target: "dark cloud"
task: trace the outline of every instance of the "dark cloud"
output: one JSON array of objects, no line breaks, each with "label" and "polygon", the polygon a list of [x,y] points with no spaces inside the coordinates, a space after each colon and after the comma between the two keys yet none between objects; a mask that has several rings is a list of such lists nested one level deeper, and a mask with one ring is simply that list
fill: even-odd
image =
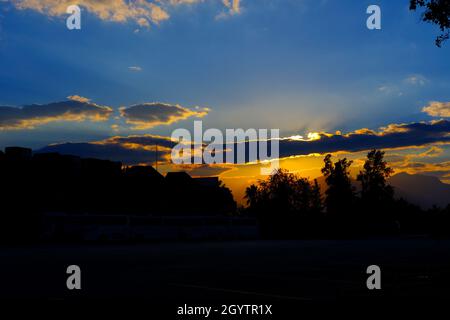
[{"label": "dark cloud", "polygon": [[[336,134],[318,133],[315,140],[306,140],[286,138],[280,140],[280,158],[292,156],[305,155],[316,153],[323,154],[341,151],[354,152],[368,150],[373,148],[382,149],[421,146],[437,143],[450,143],[450,121],[442,120],[425,123],[395,124],[382,128],[378,132],[366,129],[359,130],[346,134]],[[147,162],[153,162],[155,158],[155,145],[158,145],[158,159],[170,161],[171,148],[178,143],[169,138],[151,135],[136,135],[125,137],[119,136],[100,141],[88,143],[71,143],[52,145],[45,148],[40,151],[78,155],[84,157],[94,157],[122,161],[128,164]],[[268,146],[270,156],[270,142]],[[244,149],[249,150],[248,146]]]},{"label": "dark cloud", "polygon": [[[295,136],[286,138],[282,138],[279,142],[279,154],[280,158],[284,158],[292,156],[307,155],[316,153],[321,154],[332,153],[342,151],[351,152],[355,152],[373,149],[384,149],[405,147],[420,146],[441,142],[446,143],[450,143],[450,121],[444,120],[437,121],[406,124],[391,124],[377,131],[366,129],[360,129],[346,134],[338,133],[334,134],[326,133],[317,133],[309,134],[310,138],[305,139],[300,136]],[[248,155],[249,147],[249,142],[244,142],[246,153],[245,158],[247,162],[251,160]],[[269,160],[271,157],[271,145],[269,142],[267,145]],[[258,160],[264,160],[268,158],[263,156]],[[226,144],[222,147],[225,151]]]},{"label": "dark cloud", "polygon": [[193,117],[201,118],[207,115],[210,110],[206,108],[195,107],[193,110],[182,106],[162,103],[144,103],[120,108],[121,116],[125,118],[127,123],[133,125],[133,129],[139,129],[137,130],[148,129],[160,125],[169,125],[175,122]]},{"label": "dark cloud", "polygon": [[176,145],[176,142],[167,137],[164,137],[155,135],[151,135],[147,134],[148,135],[133,135],[124,137],[122,136],[115,136],[107,139],[100,142],[102,144],[126,144],[130,145],[132,144],[137,145],[144,148],[144,147],[153,146],[157,145],[161,147],[171,148]]},{"label": "dark cloud", "polygon": [[107,121],[112,112],[112,108],[105,106],[100,106],[90,102],[88,100],[82,101],[78,100],[74,100],[45,104],[41,105],[35,104],[20,107],[0,106],[0,130],[31,129],[50,122],[61,121],[83,121],[87,120],[94,121]]},{"label": "dark cloud", "polygon": [[341,151],[346,151],[353,152],[366,150],[374,148],[380,149],[406,147],[413,146],[421,146],[434,143],[443,142],[445,143],[450,142],[450,121],[443,120],[425,123],[397,124],[393,124],[383,128],[378,132],[365,129],[345,134],[332,134],[320,133],[320,139],[310,141],[287,139],[280,140],[280,156],[283,157],[316,153],[327,153]]},{"label": "dark cloud", "polygon": [[[99,141],[83,143],[70,143],[54,144],[35,151],[39,153],[50,152],[56,152],[62,154],[66,154],[78,156],[85,158],[94,158],[111,160],[116,161],[120,161],[125,164],[129,165],[143,163],[153,163],[156,158],[156,154],[158,154],[158,161],[163,162],[167,160],[171,149],[176,143],[167,138],[158,136],[147,135],[142,136],[114,137]],[[158,150],[156,153],[156,144]]]}]

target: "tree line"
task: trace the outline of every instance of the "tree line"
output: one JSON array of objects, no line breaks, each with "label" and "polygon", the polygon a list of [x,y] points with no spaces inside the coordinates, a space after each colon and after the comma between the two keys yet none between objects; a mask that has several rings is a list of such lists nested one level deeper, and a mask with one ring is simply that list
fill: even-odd
[{"label": "tree line", "polygon": [[441,236],[447,233],[450,228],[450,206],[444,209],[434,208],[430,210],[424,210],[402,199],[396,199],[393,187],[388,184],[387,180],[394,172],[385,160],[383,151],[374,149],[369,152],[362,168],[356,178],[361,190],[357,192],[349,172],[352,161],[345,158],[333,162],[331,154],[325,155],[323,167],[321,171],[325,179],[326,185],[323,190],[316,179],[312,181],[289,172],[284,169],[278,169],[268,178],[250,186],[246,189],[245,196],[247,203],[246,213],[257,216],[263,236],[267,238],[336,237],[358,236],[407,233],[424,233]]}]

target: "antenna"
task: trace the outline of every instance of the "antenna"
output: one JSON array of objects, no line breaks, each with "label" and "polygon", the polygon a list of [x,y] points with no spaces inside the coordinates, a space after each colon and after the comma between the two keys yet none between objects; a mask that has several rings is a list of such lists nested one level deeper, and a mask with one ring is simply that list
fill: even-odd
[{"label": "antenna", "polygon": [[155,147],[156,147],[155,150],[156,148],[155,153],[155,168],[157,172],[158,170],[158,144],[156,144]]}]

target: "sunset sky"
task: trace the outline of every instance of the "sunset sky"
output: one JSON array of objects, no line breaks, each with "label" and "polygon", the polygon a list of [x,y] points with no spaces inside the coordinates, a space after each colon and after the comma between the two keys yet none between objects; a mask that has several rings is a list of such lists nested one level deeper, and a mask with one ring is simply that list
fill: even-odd
[{"label": "sunset sky", "polygon": [[[422,173],[436,176],[450,184],[450,42],[438,48],[433,44],[439,29],[420,21],[420,12],[409,12],[409,1],[267,0],[170,0],[107,1],[80,0],[82,30],[66,29],[66,7],[74,3],[69,0],[0,0],[0,148],[13,145],[122,161],[127,164],[152,164],[155,158],[154,144],[158,142],[161,162],[174,144],[168,139],[175,128],[193,129],[193,120],[202,120],[205,128],[278,128],[283,139],[280,148],[283,167],[311,178],[318,177],[326,152],[355,160],[353,169],[356,173],[368,149],[374,147],[386,150],[388,160],[397,172]],[[260,178],[258,164],[185,167],[192,175],[219,175],[226,184],[232,187],[236,197],[241,197],[244,186]],[[366,7],[377,3],[382,9],[382,30],[366,29]],[[173,166],[161,164],[161,171],[173,170]]]}]

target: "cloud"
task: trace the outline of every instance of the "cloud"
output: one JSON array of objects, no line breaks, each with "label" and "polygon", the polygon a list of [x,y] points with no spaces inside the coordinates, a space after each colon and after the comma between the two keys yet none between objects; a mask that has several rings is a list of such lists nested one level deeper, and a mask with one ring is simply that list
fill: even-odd
[{"label": "cloud", "polygon": [[171,148],[177,144],[169,138],[153,135],[141,135],[139,136],[116,136],[106,139],[98,141],[78,143],[67,143],[53,144],[36,151],[37,153],[50,152],[54,152],[78,156],[86,158],[95,158],[116,161],[120,161],[128,165],[144,163],[151,164],[156,160],[156,154],[158,157],[158,162],[167,162],[171,152]]},{"label": "cloud", "polygon": [[65,143],[53,144],[33,152],[38,153],[57,153],[82,157],[83,158],[94,158],[121,162],[126,165],[155,165],[156,160],[158,160],[159,170],[164,172],[169,171],[184,171],[193,176],[216,176],[233,168],[229,165],[209,165],[205,164],[197,165],[176,165],[171,162],[171,150],[178,142],[174,141],[167,137],[147,134],[147,135],[116,136],[106,139],[98,141],[77,143]]},{"label": "cloud", "polygon": [[[298,135],[294,138],[289,137],[280,139],[280,158],[285,158],[315,154],[321,154],[342,152],[355,153],[375,148],[380,149],[413,148],[426,146],[434,144],[450,144],[450,121],[441,120],[428,123],[392,124],[380,129],[380,131],[358,130],[345,134],[318,133],[310,136],[314,138],[300,139]],[[52,145],[42,150],[77,155],[84,157],[95,157],[133,164],[152,161],[155,157],[156,144],[158,147],[158,157],[168,162],[170,158],[171,150],[178,142],[174,141],[167,137],[151,135],[134,135],[125,137],[117,136],[103,140],[86,143],[71,143]],[[414,159],[437,158],[443,153],[439,147],[434,146],[427,151],[417,155],[413,158],[407,158],[408,162],[417,161]],[[270,143],[268,147],[270,155]]]},{"label": "cloud", "polygon": [[379,149],[409,147],[410,146],[422,146],[434,143],[450,143],[450,121],[442,120],[437,121],[413,123],[407,124],[391,124],[381,128],[378,132],[366,129],[362,130],[358,130],[345,134],[339,134],[319,133],[320,139],[310,140],[297,140],[288,138],[280,140],[280,156],[285,157],[299,155],[305,155],[315,153],[329,153],[341,151],[353,152],[367,150],[375,148]]},{"label": "cloud", "polygon": [[235,15],[242,13],[241,12],[240,0],[222,0],[223,5],[225,6],[226,10],[222,12],[215,17],[218,19],[220,19]]},{"label": "cloud", "polygon": [[93,143],[106,145],[107,144],[116,144],[121,145],[130,149],[136,149],[149,150],[153,148],[158,144],[158,147],[167,148],[171,149],[173,147],[178,143],[174,141],[171,138],[157,135],[145,134],[147,135],[140,135],[120,136],[116,136],[103,140]]},{"label": "cloud", "polygon": [[432,146],[427,150],[421,153],[415,154],[410,157],[419,158],[435,158],[440,156],[444,154],[444,150],[441,148],[436,146]]},{"label": "cloud", "polygon": [[415,75],[411,75],[405,78],[405,83],[415,86],[422,86],[426,85],[429,81],[427,78],[422,75],[418,74],[413,74]]},{"label": "cloud", "polygon": [[450,102],[444,102],[432,101],[426,106],[422,108],[422,112],[424,112],[431,116],[436,117],[450,117]]},{"label": "cloud", "polygon": [[87,98],[77,95],[73,95],[66,97],[70,100],[77,101],[79,102],[86,103],[90,102],[90,100],[91,99]]},{"label": "cloud", "polygon": [[36,104],[28,105],[20,107],[0,106],[0,130],[28,129],[32,129],[38,126],[52,122],[63,121],[79,122],[88,120],[93,121],[107,121],[113,111],[110,107],[97,105],[89,102],[89,99],[78,96],[70,96],[68,101],[59,102],[40,105]]},{"label": "cloud", "polygon": [[[20,107],[4,106],[0,106],[0,130],[29,129],[52,122],[61,121],[79,122],[84,121],[106,121],[110,119],[114,111],[111,107],[98,105],[94,103],[88,98],[78,95],[69,95],[66,101],[50,103],[40,105],[36,104],[28,105]],[[133,127],[130,129],[141,130],[147,129],[161,125],[169,125],[178,121],[184,120],[192,117],[201,118],[205,116],[209,113],[210,109],[201,107],[187,108],[179,105],[162,103],[154,103],[133,104],[132,106],[119,108],[120,115],[115,116],[110,124],[111,130],[116,131],[129,126],[121,126],[120,120],[124,119],[127,124]]]},{"label": "cloud", "polygon": [[392,163],[391,165],[394,169],[396,173],[402,172],[406,172],[410,174],[426,174],[438,177],[441,181],[445,183],[449,183],[450,173],[450,161],[436,162],[414,161],[410,161],[408,156],[404,161],[400,161]]},{"label": "cloud", "polygon": [[[379,149],[390,149],[421,146],[443,143],[444,144],[450,144],[450,121],[442,120],[437,121],[413,123],[407,124],[390,124],[377,130],[359,129],[345,134],[341,133],[332,133],[323,132],[308,134],[308,139],[298,135],[280,139],[279,144],[279,157],[283,158],[301,156],[315,154],[321,154],[341,152],[356,152],[369,150],[374,148]],[[246,144],[245,149],[247,152],[245,159],[249,159],[248,154],[249,147],[247,142],[241,142]],[[268,142],[268,153],[270,156],[271,150],[271,144]],[[263,157],[258,160],[267,160]]]},{"label": "cloud", "polygon": [[391,150],[387,153],[386,159],[395,170],[397,172],[405,171],[411,173],[421,173],[442,171],[442,170],[450,172],[450,161],[439,162],[447,158],[448,153],[450,150],[448,145],[430,145],[432,146],[427,146],[408,148],[403,148],[399,151]]},{"label": "cloud", "polygon": [[397,96],[402,97],[405,93],[407,94],[419,89],[417,87],[424,87],[431,82],[425,76],[418,74],[413,74],[406,77],[402,80],[396,83],[385,83],[377,87],[378,92],[387,95],[393,96]]},{"label": "cloud", "polygon": [[231,13],[236,14],[240,13],[240,0],[222,0],[223,4],[229,9]]},{"label": "cloud", "polygon": [[392,95],[403,96],[403,92],[398,86],[389,84],[384,84],[386,85],[382,85],[377,88],[379,92],[380,92],[386,95]]},{"label": "cloud", "polygon": [[138,72],[142,71],[142,68],[138,66],[131,66],[127,68],[131,71]]},{"label": "cloud", "polygon": [[205,116],[209,113],[210,109],[206,108],[195,107],[193,110],[182,106],[155,102],[156,103],[147,103],[134,105],[127,107],[119,108],[121,116],[125,118],[127,123],[133,125],[133,129],[142,130],[151,128],[160,125],[169,125],[175,122],[193,117],[201,118]]},{"label": "cloud", "polygon": [[[155,4],[161,1],[150,2],[143,0],[132,1],[120,0],[98,1],[100,0],[79,0],[76,4],[103,20],[115,22],[127,22],[131,20],[142,26],[147,26],[150,22],[157,24],[169,18],[169,14],[159,5]],[[19,9],[30,9],[49,16],[65,16],[67,7],[74,4],[72,0],[16,0],[11,2]]]},{"label": "cloud", "polygon": [[[169,12],[171,7],[182,5],[192,5],[203,2],[205,0],[137,0],[133,1],[125,0],[78,0],[76,4],[91,13],[95,15],[102,20],[121,23],[132,21],[142,27],[149,27],[151,22],[157,25],[170,18]],[[73,0],[12,0],[13,5],[18,9],[23,10],[27,9],[36,11],[47,16],[65,16],[67,7],[74,4]],[[240,0],[217,0],[222,2],[230,15],[236,14],[240,12]]]}]

